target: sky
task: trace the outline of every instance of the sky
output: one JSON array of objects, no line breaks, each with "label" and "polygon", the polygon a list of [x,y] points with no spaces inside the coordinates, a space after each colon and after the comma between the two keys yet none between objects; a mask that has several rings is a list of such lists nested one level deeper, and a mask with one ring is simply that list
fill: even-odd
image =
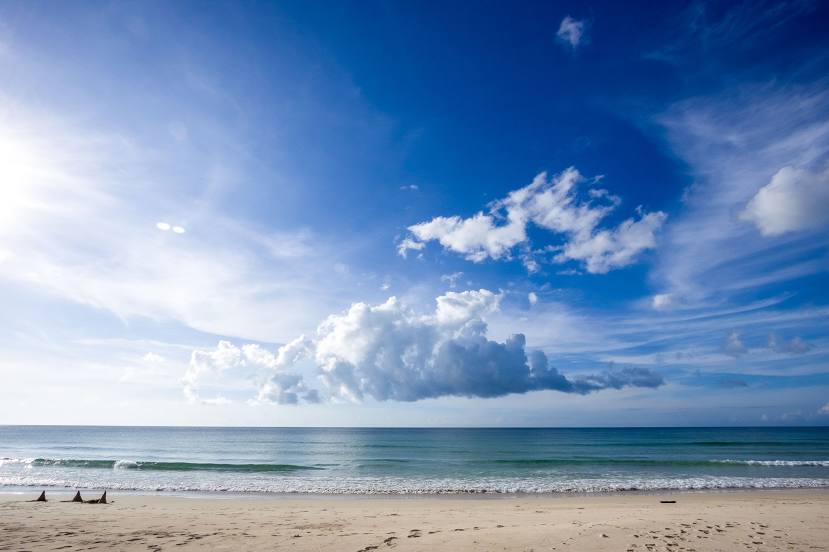
[{"label": "sky", "polygon": [[829,155],[829,6],[817,1],[743,2],[225,2],[63,2],[10,0],[0,3],[0,424],[307,426],[548,426],[829,425]]}]

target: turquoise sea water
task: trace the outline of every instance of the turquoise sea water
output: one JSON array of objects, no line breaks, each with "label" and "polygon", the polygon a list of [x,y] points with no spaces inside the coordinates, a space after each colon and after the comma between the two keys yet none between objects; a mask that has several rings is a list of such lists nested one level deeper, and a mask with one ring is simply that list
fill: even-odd
[{"label": "turquoise sea water", "polygon": [[309,493],[540,493],[684,489],[829,487],[829,428],[459,429],[191,428],[24,426],[0,426],[0,490],[39,487],[114,489],[144,491]]}]

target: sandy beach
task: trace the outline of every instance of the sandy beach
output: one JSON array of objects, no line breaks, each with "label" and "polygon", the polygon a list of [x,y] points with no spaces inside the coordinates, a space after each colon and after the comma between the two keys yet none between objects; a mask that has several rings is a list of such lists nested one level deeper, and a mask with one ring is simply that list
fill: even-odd
[{"label": "sandy beach", "polygon": [[506,550],[643,551],[825,550],[829,545],[829,490],[786,490],[649,494],[617,494],[586,496],[423,497],[243,497],[217,498],[110,494],[111,504],[100,505],[59,502],[72,498],[70,493],[50,492],[46,503],[26,502],[38,493],[0,495],[0,550],[180,550],[200,547],[218,550],[330,550],[360,552],[391,549],[406,551]]}]

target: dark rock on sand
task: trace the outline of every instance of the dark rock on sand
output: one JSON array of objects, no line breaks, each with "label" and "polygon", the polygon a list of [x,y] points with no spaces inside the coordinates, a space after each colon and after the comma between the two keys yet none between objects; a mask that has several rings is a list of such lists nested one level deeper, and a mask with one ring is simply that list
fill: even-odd
[{"label": "dark rock on sand", "polygon": [[106,491],[104,491],[103,495],[98,499],[94,499],[86,501],[85,502],[85,503],[90,504],[107,504]]},{"label": "dark rock on sand", "polygon": [[63,502],[75,502],[80,503],[84,502],[79,491],[76,491],[76,493],[72,499],[67,501],[60,501]]}]

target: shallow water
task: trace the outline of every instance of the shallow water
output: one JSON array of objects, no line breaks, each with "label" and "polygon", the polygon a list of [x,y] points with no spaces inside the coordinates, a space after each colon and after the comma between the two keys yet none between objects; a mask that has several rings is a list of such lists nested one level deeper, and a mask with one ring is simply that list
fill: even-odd
[{"label": "shallow water", "polygon": [[466,429],[199,428],[0,426],[0,488],[30,487],[102,488],[145,491],[321,493],[423,493],[520,492],[533,493],[682,489],[829,487],[829,428]]}]

